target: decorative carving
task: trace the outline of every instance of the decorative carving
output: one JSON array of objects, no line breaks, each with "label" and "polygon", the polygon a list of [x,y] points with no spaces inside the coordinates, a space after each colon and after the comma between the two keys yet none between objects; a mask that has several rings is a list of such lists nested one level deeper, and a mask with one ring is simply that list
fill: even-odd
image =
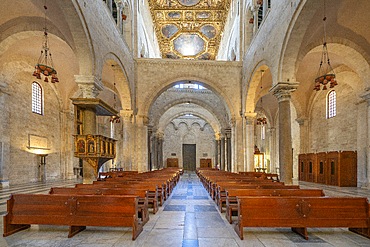
[{"label": "decorative carving", "polygon": [[276,96],[279,102],[284,101],[290,100],[291,96],[291,93],[295,91],[297,88],[299,84],[300,83],[283,82],[279,82],[279,83],[272,87],[269,91],[273,93],[274,96]]},{"label": "decorative carving", "polygon": [[[219,44],[221,40],[221,34],[223,30],[230,5],[231,0],[149,0],[150,10],[154,21],[161,52],[163,57],[176,59],[177,58],[193,59],[210,60],[214,60],[217,53]],[[197,53],[182,53],[177,51],[174,47],[174,40],[190,31],[194,35],[198,35],[203,41],[205,45],[205,49]],[[168,26],[177,26],[179,30],[172,29],[171,34],[163,33],[163,27]]]},{"label": "decorative carving", "polygon": [[305,218],[309,215],[311,208],[311,204],[306,201],[303,199],[296,204],[296,209],[297,211],[301,216]]}]

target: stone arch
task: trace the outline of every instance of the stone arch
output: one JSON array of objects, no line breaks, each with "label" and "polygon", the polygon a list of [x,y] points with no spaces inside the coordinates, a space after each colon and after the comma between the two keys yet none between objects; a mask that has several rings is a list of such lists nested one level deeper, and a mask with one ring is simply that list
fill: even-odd
[{"label": "stone arch", "polygon": [[247,78],[247,83],[243,89],[243,99],[245,112],[254,112],[255,108],[255,105],[257,101],[256,99],[256,95],[258,88],[257,88],[260,82],[261,76],[260,71],[263,70],[265,71],[270,70],[270,66],[267,65],[267,61],[259,61],[261,62],[257,63],[252,73],[251,73],[249,78]]},{"label": "stone arch", "polygon": [[193,111],[180,111],[173,115],[165,116],[164,114],[164,119],[159,120],[158,125],[157,131],[161,132],[163,133],[165,129],[167,124],[172,122],[172,120],[184,115],[187,113],[190,113],[194,115],[203,119],[210,124],[211,128],[213,129],[215,133],[221,132],[221,128],[220,124],[217,120],[217,118],[213,119],[211,119],[203,114],[199,112]]},{"label": "stone arch", "polygon": [[[160,109],[160,112],[156,115],[161,116],[172,107],[183,103],[192,103],[198,105],[206,110],[215,117],[218,121],[222,129],[223,128],[228,128],[229,124],[229,122],[221,116],[216,112],[214,110],[210,105],[205,102],[198,99],[192,98],[191,99],[187,98],[181,98],[175,100],[171,102],[165,107]],[[150,119],[151,124],[153,125],[157,125],[159,121],[159,117],[158,119]]]},{"label": "stone arch", "polygon": [[[102,76],[104,66],[110,66],[113,71],[115,75],[116,88],[118,92],[121,104],[123,110],[129,110],[133,109],[133,104],[132,100],[134,93],[131,89],[132,89],[131,83],[129,81],[126,70],[120,58],[114,53],[110,52],[105,55],[103,59],[104,63],[99,73],[103,78],[103,74]],[[109,77],[107,78],[111,82],[105,82],[104,85],[113,89],[113,78]]]},{"label": "stone arch", "polygon": [[[283,81],[296,81],[296,73],[303,58],[308,53],[316,47],[322,46],[322,37],[316,35],[313,42],[306,44],[305,41],[305,36],[312,32],[309,28],[317,24],[317,22],[312,22],[316,19],[321,21],[320,25],[322,25],[321,18],[316,18],[318,11],[321,11],[322,3],[318,1],[301,1],[300,5],[292,19],[285,36],[281,52],[278,71],[276,79],[274,82]],[[343,54],[347,54],[347,52],[342,52],[344,48],[351,50],[351,56],[346,56],[346,60],[352,57],[352,51],[362,60],[367,62],[359,64],[362,71],[368,69],[368,65],[370,61],[370,55],[358,44],[354,40],[358,39],[358,35],[347,27],[339,26],[338,32],[334,33],[328,33],[328,37],[327,40],[328,46],[342,45],[340,49],[337,50],[338,55]],[[332,12],[337,14],[331,16],[333,24],[332,25],[338,26],[337,19],[339,14],[340,8],[346,8],[349,4],[351,5],[350,1],[342,1],[337,4],[329,6],[333,8]],[[335,49],[329,48],[331,52],[335,53]],[[360,42],[365,43],[363,36]],[[360,74],[366,75],[364,72]],[[321,33],[316,30],[316,33]],[[365,67],[367,63],[367,68]]]},{"label": "stone arch", "polygon": [[229,119],[233,118],[237,115],[234,108],[231,103],[231,102],[222,90],[216,86],[217,84],[207,79],[198,77],[190,76],[182,76],[180,77],[174,78],[165,82],[160,83],[157,85],[162,85],[162,87],[157,86],[156,90],[152,90],[152,91],[145,100],[145,102],[150,102],[150,104],[145,104],[143,108],[142,113],[144,116],[148,116],[151,108],[153,104],[160,95],[165,91],[177,83],[181,81],[196,81],[198,84],[203,86],[210,90],[223,100]]}]

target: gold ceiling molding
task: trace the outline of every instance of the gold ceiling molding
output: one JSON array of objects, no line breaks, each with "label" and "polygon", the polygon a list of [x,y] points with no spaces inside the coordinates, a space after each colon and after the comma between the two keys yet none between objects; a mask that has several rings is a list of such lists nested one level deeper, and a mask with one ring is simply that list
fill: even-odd
[{"label": "gold ceiling molding", "polygon": [[214,60],[218,51],[219,46],[230,5],[230,0],[148,0],[161,52],[163,58],[184,59]]}]

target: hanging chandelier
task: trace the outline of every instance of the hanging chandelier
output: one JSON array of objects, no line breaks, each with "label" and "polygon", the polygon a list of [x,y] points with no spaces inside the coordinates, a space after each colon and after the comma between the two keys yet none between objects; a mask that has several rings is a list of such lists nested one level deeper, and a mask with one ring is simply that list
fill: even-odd
[{"label": "hanging chandelier", "polygon": [[261,118],[257,118],[257,125],[266,125],[267,124],[267,120],[266,117],[259,117]]},{"label": "hanging chandelier", "polygon": [[[114,103],[113,108],[116,109],[116,88],[115,75],[115,71],[113,71],[114,75],[114,93],[113,91]],[[112,117],[111,115],[110,122],[113,123],[120,123],[120,117],[117,115],[113,115]],[[114,67],[114,65],[110,65],[112,66],[113,69]]]},{"label": "hanging chandelier", "polygon": [[324,32],[323,43],[322,54],[319,68],[316,79],[315,80],[315,85],[314,90],[319,91],[320,89],[325,90],[327,90],[327,86],[329,83],[329,88],[332,88],[339,84],[336,82],[336,76],[332,67],[330,63],[329,53],[328,51],[326,39],[326,9],[325,0],[324,1],[324,15],[323,20]]},{"label": "hanging chandelier", "polygon": [[52,83],[59,82],[57,75],[57,71],[54,68],[52,57],[50,50],[48,39],[48,32],[47,25],[46,10],[47,12],[46,0],[45,1],[44,9],[45,13],[45,21],[44,32],[43,43],[41,53],[37,63],[35,66],[35,70],[33,74],[37,79],[41,79],[41,75],[45,76],[44,77],[44,81],[47,82],[51,81]]}]

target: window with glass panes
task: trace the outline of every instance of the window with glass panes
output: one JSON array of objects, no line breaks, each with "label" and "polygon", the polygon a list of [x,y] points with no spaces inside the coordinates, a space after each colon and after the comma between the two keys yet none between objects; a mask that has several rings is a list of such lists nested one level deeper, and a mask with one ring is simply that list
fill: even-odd
[{"label": "window with glass panes", "polygon": [[333,91],[329,92],[327,102],[328,105],[327,118],[331,118],[336,116],[336,93],[333,89]]},{"label": "window with glass panes", "polygon": [[42,115],[43,114],[42,93],[42,88],[40,84],[36,82],[33,82],[32,85],[32,112],[35,113]]}]

